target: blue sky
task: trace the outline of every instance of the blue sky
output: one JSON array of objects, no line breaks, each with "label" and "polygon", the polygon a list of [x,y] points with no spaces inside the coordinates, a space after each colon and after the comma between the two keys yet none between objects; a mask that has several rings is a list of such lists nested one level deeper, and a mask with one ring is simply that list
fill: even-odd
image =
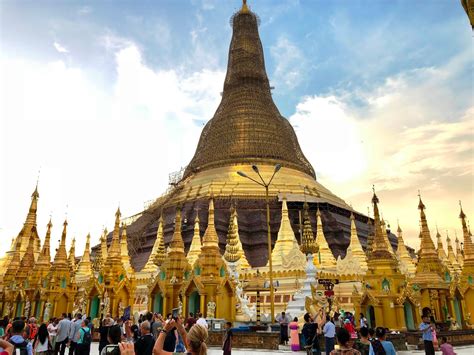
[{"label": "blue sky", "polygon": [[[58,226],[67,210],[71,231],[77,235],[79,251],[88,231],[98,238],[102,226],[112,224],[115,207],[119,202],[126,216],[140,211],[145,201],[155,198],[166,189],[168,173],[186,164],[192,156],[203,124],[211,118],[219,102],[232,30],[228,20],[241,6],[241,1],[169,1],[1,1],[0,6],[0,135],[2,139],[0,161],[0,236],[9,239],[18,233],[27,209],[30,191],[41,167],[40,202],[40,226],[45,226],[51,212]],[[261,19],[260,34],[264,49],[267,69],[277,106],[295,127],[303,150],[315,168],[320,182],[364,212],[370,200],[370,188],[374,182],[378,187],[386,219],[405,221],[408,238],[417,243],[417,189],[424,191],[433,219],[445,229],[453,230],[459,227],[456,209],[458,199],[464,200],[468,215],[473,210],[473,146],[472,35],[467,17],[458,1],[289,1],[249,0],[249,6]],[[413,208],[406,210],[399,207],[408,204]]]}]

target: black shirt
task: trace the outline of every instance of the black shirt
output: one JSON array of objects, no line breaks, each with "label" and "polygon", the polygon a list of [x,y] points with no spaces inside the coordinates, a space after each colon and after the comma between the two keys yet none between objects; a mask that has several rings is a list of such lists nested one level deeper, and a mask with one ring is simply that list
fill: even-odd
[{"label": "black shirt", "polygon": [[145,355],[152,355],[153,348],[155,343],[155,340],[152,334],[147,334],[143,336],[142,336],[136,341],[134,346],[135,352],[136,354]]}]

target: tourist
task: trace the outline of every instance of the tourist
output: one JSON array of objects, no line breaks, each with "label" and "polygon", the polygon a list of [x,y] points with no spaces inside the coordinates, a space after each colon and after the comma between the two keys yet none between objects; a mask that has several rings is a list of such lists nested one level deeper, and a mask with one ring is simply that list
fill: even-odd
[{"label": "tourist", "polygon": [[109,327],[108,336],[108,344],[101,350],[100,355],[119,355],[119,349],[118,344],[121,342],[122,338],[122,332],[119,326],[117,325],[113,325]]},{"label": "tourist", "polygon": [[89,321],[87,318],[82,321],[81,326],[79,330],[79,336],[77,340],[75,355],[89,355],[92,341],[92,335],[91,330],[89,327]]},{"label": "tourist", "polygon": [[188,330],[196,323],[196,320],[194,314],[191,312],[190,311],[188,319],[186,321],[185,329]]},{"label": "tourist", "polygon": [[108,336],[109,330],[112,325],[113,322],[111,318],[107,317],[103,319],[99,327],[99,355],[105,347],[109,344],[108,341]]},{"label": "tourist", "polygon": [[360,329],[365,328],[369,327],[368,326],[368,322],[363,313],[360,313]]},{"label": "tourist", "polygon": [[47,327],[47,328],[51,342],[52,349],[56,348],[55,347],[57,334],[58,325],[58,321],[59,322],[57,318],[51,318]]},{"label": "tourist", "polygon": [[285,312],[281,312],[281,315],[277,316],[277,320],[280,325],[280,344],[285,345],[287,344],[289,339],[288,336],[288,326],[289,320],[288,316],[286,316]]},{"label": "tourist", "polygon": [[47,327],[45,323],[42,323],[38,329],[37,333],[33,342],[33,349],[35,354],[49,354],[52,349],[52,345]]},{"label": "tourist", "polygon": [[329,353],[332,355],[358,355],[362,354],[359,351],[352,348],[353,342],[353,341],[350,334],[348,330],[344,328],[340,328],[337,332],[337,338],[339,346],[339,349],[335,350],[333,350]]},{"label": "tourist", "polygon": [[440,349],[442,353],[442,355],[456,355],[453,348],[451,344],[449,344],[446,337],[444,335],[441,339],[441,342]]},{"label": "tourist", "polygon": [[62,313],[62,319],[58,322],[56,341],[54,351],[54,355],[61,354],[59,355],[64,355],[67,343],[68,343],[68,337],[71,326],[71,322],[67,317],[66,313]]},{"label": "tourist", "polygon": [[153,355],[164,355],[173,353],[165,350],[163,346],[165,341],[166,336],[176,328],[182,337],[189,353],[192,355],[206,355],[207,353],[206,341],[208,337],[208,333],[207,328],[197,324],[192,327],[187,335],[182,323],[179,317],[176,321],[173,319],[169,322],[165,324],[163,330],[161,331],[153,349]]},{"label": "tourist", "polygon": [[334,348],[335,344],[335,337],[336,329],[335,325],[331,320],[330,316],[326,314],[326,323],[325,323],[323,328],[323,332],[325,339],[325,347],[326,355],[329,355]]},{"label": "tourist", "polygon": [[360,339],[357,340],[355,344],[355,348],[363,355],[369,355],[371,341],[370,343],[369,336],[369,329],[366,327],[362,327],[360,330],[359,335],[360,333]]},{"label": "tourist", "polygon": [[392,342],[385,340],[386,336],[386,332],[385,328],[377,327],[375,333],[376,338],[371,343],[369,351],[369,355],[377,355],[381,354],[392,355],[396,355],[396,352]]},{"label": "tourist", "polygon": [[427,355],[435,355],[435,352],[433,342],[433,326],[432,326],[430,317],[428,313],[423,313],[422,323],[420,324],[419,329],[422,333],[422,338],[424,343],[425,353]]},{"label": "tourist", "polygon": [[335,326],[337,331],[337,329],[338,329],[342,326],[341,317],[340,319],[341,314],[337,312],[335,312],[333,318],[333,323]]},{"label": "tourist", "polygon": [[309,313],[306,313],[304,316],[305,323],[302,329],[302,334],[304,338],[305,348],[308,354],[320,355],[320,348],[317,331],[318,331],[318,325],[311,317]]},{"label": "tourist", "polygon": [[357,339],[357,334],[355,328],[353,324],[348,317],[344,321],[344,323],[343,328],[347,330],[351,336],[352,339]]},{"label": "tourist", "polygon": [[232,345],[233,333],[231,327],[232,329],[232,323],[230,322],[226,322],[225,327],[225,333],[223,339],[223,344],[222,348],[223,352],[223,355],[231,355]]},{"label": "tourist", "polygon": [[25,337],[28,341],[33,342],[36,336],[38,331],[38,327],[36,323],[36,319],[34,317],[30,317],[32,318],[28,319],[28,323],[25,328]]},{"label": "tourist", "polygon": [[23,336],[24,331],[25,327],[25,322],[22,320],[15,320],[12,324],[11,331],[12,335],[8,341],[13,345],[15,350],[22,354],[26,351],[27,355],[33,355],[32,344],[27,341]]},{"label": "tourist", "polygon": [[69,340],[69,355],[73,355],[80,335],[79,332],[80,327],[81,329],[82,321],[82,315],[78,312],[75,316],[73,321],[71,322],[68,336]]},{"label": "tourist", "polygon": [[162,328],[163,324],[163,320],[160,314],[156,313],[155,312],[153,323],[151,324],[151,328],[153,336],[156,340],[157,336],[158,338],[159,332]]},{"label": "tourist", "polygon": [[292,351],[300,351],[299,335],[298,331],[299,327],[298,323],[298,319],[299,318],[295,317],[292,322],[289,323],[290,335],[290,347]]},{"label": "tourist", "polygon": [[206,320],[203,316],[202,313],[199,313],[199,317],[196,322],[196,324],[200,325],[206,328],[207,330],[208,328],[208,324]]},{"label": "tourist", "polygon": [[134,345],[136,354],[145,355],[151,355],[155,343],[155,339],[151,333],[150,323],[147,319],[141,323],[140,327],[141,335]]}]

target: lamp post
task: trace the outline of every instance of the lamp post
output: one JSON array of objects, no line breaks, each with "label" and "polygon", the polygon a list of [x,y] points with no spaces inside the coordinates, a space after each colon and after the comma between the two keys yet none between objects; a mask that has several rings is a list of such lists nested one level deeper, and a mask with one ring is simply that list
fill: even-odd
[{"label": "lamp post", "polygon": [[281,168],[281,164],[276,164],[272,175],[269,181],[265,182],[259,171],[258,167],[256,165],[252,165],[252,168],[259,177],[261,181],[259,181],[249,176],[241,171],[237,171],[237,174],[252,181],[265,188],[266,210],[267,220],[268,254],[269,263],[270,285],[270,291],[271,313],[271,319],[272,325],[275,321],[274,306],[274,295],[273,274],[272,257],[271,259],[272,248],[270,222],[269,194],[269,187],[275,175]]}]

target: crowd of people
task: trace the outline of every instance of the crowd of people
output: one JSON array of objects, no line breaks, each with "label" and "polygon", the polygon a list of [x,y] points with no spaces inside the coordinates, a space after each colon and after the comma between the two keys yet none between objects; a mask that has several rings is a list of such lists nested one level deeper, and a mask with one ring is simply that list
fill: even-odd
[{"label": "crowd of people", "polygon": [[[280,344],[289,344],[292,351],[306,350],[307,354],[322,355],[320,340],[324,339],[324,348],[326,355],[393,355],[397,353],[392,342],[386,339],[390,329],[384,327],[370,328],[367,320],[364,314],[360,313],[358,327],[353,313],[347,312],[335,312],[333,316],[327,315],[321,310],[315,317],[308,313],[304,314],[304,324],[301,330],[301,339],[299,335],[300,326],[297,317],[292,320],[283,312],[276,318],[280,325]],[[422,322],[419,327],[422,335],[426,355],[434,355],[438,344],[436,337],[436,327],[430,309],[426,307],[422,312]],[[442,336],[439,348],[443,355],[455,355],[452,345],[448,343],[447,338]]]},{"label": "crowd of people", "polygon": [[[100,320],[98,329],[94,329],[91,319],[78,313],[73,316],[64,314],[59,318],[53,318],[47,323],[38,324],[35,318],[18,317],[13,319],[6,317],[0,321],[0,355],[37,355],[85,355],[89,355],[94,333],[98,334],[100,355],[157,355],[179,353],[185,353],[195,355],[207,355],[208,323],[201,313],[191,314],[186,318],[169,314],[164,317],[158,313],[148,312],[140,316],[136,324],[129,319],[106,316]],[[313,317],[309,312],[304,315],[304,324],[301,329],[298,318],[291,319],[283,312],[276,318],[280,325],[280,344],[289,344],[292,351],[304,351],[312,355],[322,355],[320,340],[324,339],[324,347],[326,355],[393,355],[397,353],[391,341],[387,340],[388,329],[383,327],[370,328],[367,320],[363,314],[359,315],[358,326],[353,314],[349,312],[334,313],[332,317],[321,311]],[[419,327],[427,355],[434,355],[438,344],[443,355],[455,355],[453,348],[445,337],[441,337],[439,345],[436,335],[436,327],[430,309],[426,307],[422,311],[422,322]],[[223,355],[231,355],[232,347],[232,323],[226,322],[222,345]]]},{"label": "crowd of people", "polygon": [[[98,334],[100,355],[161,355],[177,353],[186,353],[196,355],[207,355],[206,341],[208,337],[208,323],[201,313],[194,314],[190,313],[188,318],[174,317],[169,313],[164,319],[160,314],[148,312],[140,317],[136,325],[130,319],[118,318],[113,319],[109,314],[101,320],[98,329],[94,328],[90,318],[84,317],[79,313],[74,316],[64,314],[59,318],[52,319],[47,323],[38,324],[35,318],[18,317],[13,319],[6,317],[0,321],[0,355],[9,355],[13,354],[26,355],[40,354],[45,355],[75,355],[89,355],[94,332],[96,330]],[[232,347],[232,324],[228,321],[225,326],[226,330],[222,347],[224,355],[230,355]]]}]

